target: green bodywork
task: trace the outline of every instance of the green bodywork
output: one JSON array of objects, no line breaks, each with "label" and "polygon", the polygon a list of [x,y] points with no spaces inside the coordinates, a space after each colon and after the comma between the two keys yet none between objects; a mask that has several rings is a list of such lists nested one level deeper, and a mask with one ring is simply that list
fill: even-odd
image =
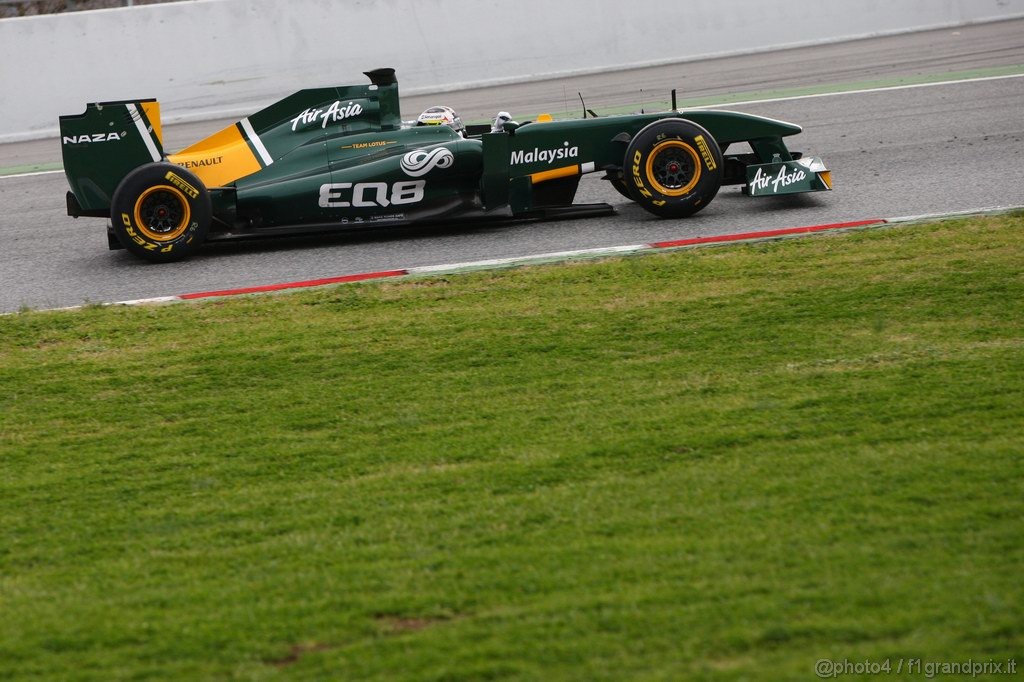
[{"label": "green bodywork", "polygon": [[[787,148],[782,138],[800,133],[800,126],[752,115],[703,109],[505,125],[499,132],[471,127],[464,137],[448,126],[411,126],[401,121],[398,88],[393,69],[368,72],[371,84],[302,90],[169,158],[199,175],[209,190],[215,213],[210,239],[370,225],[549,217],[577,212],[612,211],[607,204],[581,206],[572,204],[580,176],[589,172],[621,173],[629,140],[647,125],[663,119],[687,119],[711,133],[724,155],[723,184],[738,184],[754,196],[830,189],[827,172],[818,159],[801,159]],[[109,216],[111,197],[126,174],[140,165],[167,158],[162,147],[154,99],[89,104],[84,114],[60,117],[65,172],[69,183],[68,210],[70,215]],[[729,147],[745,142],[750,150],[729,154]]]},{"label": "green bodywork", "polygon": [[85,113],[78,116],[64,116],[60,118],[63,165],[72,193],[82,210],[82,215],[109,216],[110,201],[116,187],[127,174],[142,164],[160,160],[165,155],[159,137],[151,134],[143,135],[137,126],[140,121],[144,130],[152,131],[153,125],[146,116],[144,104],[156,102],[149,99],[126,102],[109,102],[89,104]]}]

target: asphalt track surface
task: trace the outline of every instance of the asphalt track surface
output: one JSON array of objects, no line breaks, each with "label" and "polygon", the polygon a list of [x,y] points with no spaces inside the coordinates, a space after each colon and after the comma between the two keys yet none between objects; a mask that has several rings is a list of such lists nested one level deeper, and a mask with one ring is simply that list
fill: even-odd
[{"label": "asphalt track surface", "polygon": [[[727,108],[803,124],[805,132],[789,140],[790,148],[823,158],[833,171],[835,192],[764,199],[744,198],[737,187],[724,188],[706,210],[685,220],[660,220],[623,199],[596,174],[583,178],[577,202],[610,202],[619,210],[616,216],[560,222],[406,229],[324,237],[208,245],[198,255],[181,263],[153,265],[107,247],[103,220],[68,218],[65,213],[66,180],[61,173],[0,177],[0,314],[25,308],[44,309],[335,277],[356,273],[458,263],[808,225],[1024,205],[1024,77],[1012,76],[903,88],[731,105]],[[573,109],[577,91],[583,91],[590,109],[607,110],[642,101],[664,100],[673,86],[687,98],[810,87],[828,91],[831,85],[902,78],[920,80],[938,74],[1024,65],[1024,20],[761,54],[402,100],[406,118],[437,101],[455,105],[467,119],[485,118],[499,109],[527,113]],[[0,146],[0,168],[58,162],[61,150],[56,139]],[[169,126],[164,133],[168,149],[178,148],[220,128],[223,121]]]}]

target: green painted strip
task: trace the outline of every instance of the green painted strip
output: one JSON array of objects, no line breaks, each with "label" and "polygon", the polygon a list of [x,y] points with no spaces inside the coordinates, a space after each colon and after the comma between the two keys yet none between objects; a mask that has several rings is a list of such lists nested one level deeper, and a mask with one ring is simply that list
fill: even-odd
[{"label": "green painted strip", "polygon": [[63,170],[63,167],[61,163],[54,162],[52,163],[32,164],[28,165],[16,166],[4,168],[0,168],[0,176],[23,174],[41,172],[47,172]]}]

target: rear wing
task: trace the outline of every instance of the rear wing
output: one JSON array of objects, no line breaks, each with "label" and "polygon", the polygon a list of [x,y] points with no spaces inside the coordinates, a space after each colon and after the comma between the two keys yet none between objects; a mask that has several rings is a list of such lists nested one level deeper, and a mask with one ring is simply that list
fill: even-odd
[{"label": "rear wing", "polygon": [[68,214],[75,216],[108,216],[113,193],[123,178],[134,169],[144,164],[164,160],[189,169],[209,188],[221,187],[266,168],[295,150],[321,142],[328,133],[334,136],[393,130],[401,128],[398,87],[394,69],[384,68],[366,72],[370,84],[301,90],[170,156],[164,153],[159,104],[154,98],[89,104],[83,114],[59,118],[65,172],[71,189],[68,199]]},{"label": "rear wing", "polygon": [[85,113],[79,115],[61,116],[59,122],[64,170],[73,196],[69,196],[69,214],[107,216],[114,191],[122,179],[133,169],[143,164],[162,160],[164,156],[159,103],[154,99],[88,103]]}]

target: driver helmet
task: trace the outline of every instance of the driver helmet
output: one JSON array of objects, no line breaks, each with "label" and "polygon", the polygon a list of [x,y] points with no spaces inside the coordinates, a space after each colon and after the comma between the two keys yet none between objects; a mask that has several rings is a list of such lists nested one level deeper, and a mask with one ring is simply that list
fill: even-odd
[{"label": "driver helmet", "polygon": [[464,135],[465,127],[461,119],[451,107],[443,106],[435,106],[427,109],[418,116],[416,123],[417,126],[431,125],[446,125],[450,127],[460,135]]}]

